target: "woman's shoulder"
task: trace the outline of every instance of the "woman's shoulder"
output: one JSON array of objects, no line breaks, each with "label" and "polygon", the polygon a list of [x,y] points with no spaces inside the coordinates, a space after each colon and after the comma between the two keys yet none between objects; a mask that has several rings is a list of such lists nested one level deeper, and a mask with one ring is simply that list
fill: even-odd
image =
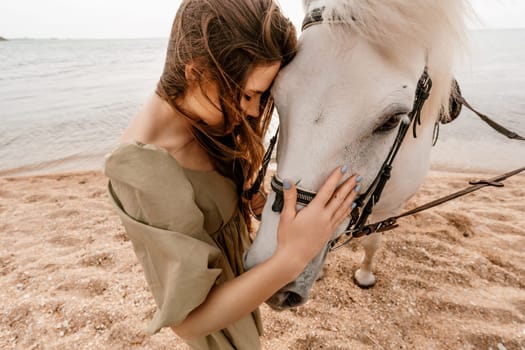
[{"label": "woman's shoulder", "polygon": [[175,181],[184,182],[188,182],[183,168],[175,158],[171,156],[167,150],[154,144],[147,144],[135,140],[131,140],[120,144],[111,152],[105,156],[104,171],[105,175],[111,179],[126,183],[136,188],[142,188],[157,185],[168,180],[172,183]]},{"label": "woman's shoulder", "polygon": [[182,167],[186,169],[201,170],[201,171],[212,170],[214,167],[209,156],[196,139],[187,120],[176,112],[168,103],[154,94],[145,104],[137,114],[131,121],[126,129],[121,136],[119,142],[121,146],[130,152],[137,152],[136,147],[130,147],[130,143],[133,146],[138,146],[148,151],[159,151],[166,157],[170,157]]},{"label": "woman's shoulder", "polygon": [[167,229],[174,229],[184,232],[198,232],[197,228],[202,228],[203,216],[196,206],[194,189],[183,169],[174,158],[170,156],[168,152],[160,147],[152,144],[146,144],[136,141],[130,141],[118,145],[113,151],[106,156],[104,171],[109,180],[110,195],[121,209],[134,219],[156,227]]}]

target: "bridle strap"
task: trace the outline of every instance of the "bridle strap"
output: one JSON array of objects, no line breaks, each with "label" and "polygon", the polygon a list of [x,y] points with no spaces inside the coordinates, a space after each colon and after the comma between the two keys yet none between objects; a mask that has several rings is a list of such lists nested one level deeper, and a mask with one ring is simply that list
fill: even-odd
[{"label": "bridle strap", "polygon": [[[432,82],[425,67],[423,74],[419,80],[412,112],[408,114],[409,121],[401,124],[395,141],[387,157],[374,181],[370,186],[365,193],[360,196],[356,201],[357,206],[352,212],[350,221],[347,230],[349,230],[353,227],[363,227],[372,211],[374,206],[378,203],[385,186],[391,176],[392,164],[404,140],[411,123],[414,119],[413,135],[416,137],[416,127],[421,124],[421,112],[423,105],[428,97],[432,86]],[[281,212],[284,204],[284,195],[282,182],[274,175],[271,182],[274,191],[276,195],[272,208],[273,212]],[[321,23],[323,20],[324,7],[314,9],[306,15],[302,29],[303,31],[313,25]],[[315,197],[316,193],[297,188],[298,202],[304,205],[308,205]],[[359,210],[363,204],[368,198],[368,200],[360,214]]]},{"label": "bridle strap", "polygon": [[[284,199],[283,182],[275,174],[271,180],[271,185],[272,189],[276,194],[276,198],[272,206],[272,210],[275,212],[281,212],[283,208],[284,204]],[[309,204],[315,197],[317,193],[311,192],[297,187],[297,202],[305,206]]]},{"label": "bridle strap", "polygon": [[[408,211],[396,216],[371,224],[365,226],[361,228],[344,232],[341,236],[335,239],[330,242],[330,250],[334,251],[339,249],[346,245],[355,238],[357,238],[369,235],[375,232],[383,232],[391,230],[398,227],[397,220],[404,217],[411,216],[418,213],[435,207],[445,203],[481,189],[488,186],[497,187],[504,187],[503,181],[520,173],[525,171],[525,167],[523,167],[488,180],[471,181],[469,183],[471,186],[464,189],[440,198]],[[345,241],[341,243],[338,243],[343,239],[343,235],[347,237]]]},{"label": "bridle strap", "polygon": [[268,147],[263,158],[262,164],[255,181],[254,182],[250,189],[244,192],[243,197],[247,199],[247,200],[251,200],[255,194],[259,192],[262,185],[264,181],[266,175],[267,169],[271,160],[271,157],[276,144],[279,132],[279,126],[274,135],[271,139]]},{"label": "bridle strap", "polygon": [[[430,93],[432,86],[432,82],[429,76],[426,67],[418,83],[414,103],[412,111],[408,115],[408,121],[403,121],[400,126],[399,130],[393,145],[385,161],[380,169],[378,174],[373,182],[369,187],[366,192],[359,197],[356,201],[356,205],[351,214],[351,219],[347,227],[347,231],[355,229],[360,229],[364,227],[375,206],[379,201],[386,185],[391,176],[392,165],[411,125],[414,122],[413,133],[416,138],[416,126],[420,121],[422,108]],[[366,200],[366,202],[360,214],[359,209]]]},{"label": "bridle strap", "polygon": [[[364,194],[360,195],[356,202],[357,206],[352,212],[352,218],[348,226],[347,231],[354,227],[363,227],[372,211],[374,206],[378,203],[385,186],[390,178],[393,163],[409,129],[412,121],[416,119],[420,119],[421,110],[425,101],[428,97],[432,84],[431,80],[426,69],[425,69],[418,83],[413,109],[408,115],[408,121],[403,121],[400,126],[398,133],[385,161],[380,169],[378,174],[373,182]],[[272,208],[273,212],[282,212],[284,201],[283,183],[275,174],[271,181],[272,188],[276,195]],[[304,205],[308,205],[315,197],[316,193],[302,189],[297,188],[297,201]],[[359,208],[367,201],[361,213],[359,213]]]}]

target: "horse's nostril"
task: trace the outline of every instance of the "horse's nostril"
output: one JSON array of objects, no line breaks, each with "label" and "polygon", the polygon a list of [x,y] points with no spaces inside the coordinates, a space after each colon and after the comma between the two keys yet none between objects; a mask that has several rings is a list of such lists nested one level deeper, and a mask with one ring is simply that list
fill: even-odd
[{"label": "horse's nostril", "polygon": [[307,299],[306,297],[302,297],[300,294],[290,291],[280,291],[275,294],[266,302],[272,309],[280,311],[299,306],[305,303]]},{"label": "horse's nostril", "polygon": [[287,292],[287,294],[286,298],[283,303],[282,307],[285,308],[291,308],[296,307],[304,303],[304,299],[299,294],[289,291],[291,292]]}]

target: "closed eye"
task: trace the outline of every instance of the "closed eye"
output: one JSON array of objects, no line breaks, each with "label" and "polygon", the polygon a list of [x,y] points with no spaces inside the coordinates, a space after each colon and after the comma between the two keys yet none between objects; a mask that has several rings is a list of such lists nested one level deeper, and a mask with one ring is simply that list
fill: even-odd
[{"label": "closed eye", "polygon": [[382,115],[386,117],[381,118],[381,123],[374,129],[374,133],[386,133],[398,127],[400,123],[404,116],[405,116],[409,113],[410,109],[399,105],[394,105],[396,106],[391,106],[385,110]]},{"label": "closed eye", "polygon": [[398,126],[402,119],[406,114],[402,113],[403,114],[399,114],[391,116],[388,120],[374,130],[374,133],[384,133],[388,132],[392,130]]}]

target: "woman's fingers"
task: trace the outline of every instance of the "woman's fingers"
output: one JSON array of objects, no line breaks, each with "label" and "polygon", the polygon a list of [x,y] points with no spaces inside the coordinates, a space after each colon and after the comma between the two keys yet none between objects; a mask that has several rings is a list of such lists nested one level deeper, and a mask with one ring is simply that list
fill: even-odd
[{"label": "woman's fingers", "polygon": [[327,209],[335,213],[341,205],[354,190],[357,184],[357,174],[348,179],[342,184],[337,188],[327,205]]},{"label": "woman's fingers", "polygon": [[348,170],[348,166],[342,166],[337,168],[333,171],[317,193],[312,203],[316,203],[324,207],[329,201],[334,193],[338,184],[344,175]]},{"label": "woman's fingers", "polygon": [[[333,210],[334,210],[333,220],[337,223],[336,227],[337,226],[342,223],[355,207],[355,201],[359,195],[361,187],[361,183],[363,179],[361,175],[355,175],[346,181],[348,182],[341,186],[342,193],[347,193],[344,201],[338,204],[334,197],[330,205],[334,204]],[[345,192],[349,188],[344,186],[351,186],[351,192]]]},{"label": "woman's fingers", "polygon": [[355,206],[355,200],[357,197],[357,192],[353,191],[346,197],[346,198],[343,202],[337,209],[334,214],[332,218],[334,223],[334,226],[339,226],[344,220],[348,218]]},{"label": "woman's fingers", "polygon": [[341,186],[337,187],[347,169],[341,166],[331,174],[312,202],[298,213],[296,209],[297,201],[297,188],[290,180],[283,181],[284,195],[284,203],[280,218],[278,236],[278,244],[281,249],[287,249],[304,258],[304,262],[310,261],[329,240],[337,226],[341,224],[346,217],[351,211],[352,205],[357,195],[355,188],[358,178],[354,176],[344,182]]},{"label": "woman's fingers", "polygon": [[[349,215],[352,209],[352,205],[357,197],[360,187],[359,183],[362,181],[362,176],[356,175],[349,178],[338,187],[338,184],[347,171],[347,167],[343,166],[335,169],[325,182],[314,199],[308,206],[310,209],[306,210],[318,220],[324,216],[331,224],[336,222],[339,224]],[[295,185],[289,180],[283,181],[284,195],[284,206],[281,214],[281,218],[287,220],[293,220],[297,215],[296,207],[297,201],[297,190]]]}]

